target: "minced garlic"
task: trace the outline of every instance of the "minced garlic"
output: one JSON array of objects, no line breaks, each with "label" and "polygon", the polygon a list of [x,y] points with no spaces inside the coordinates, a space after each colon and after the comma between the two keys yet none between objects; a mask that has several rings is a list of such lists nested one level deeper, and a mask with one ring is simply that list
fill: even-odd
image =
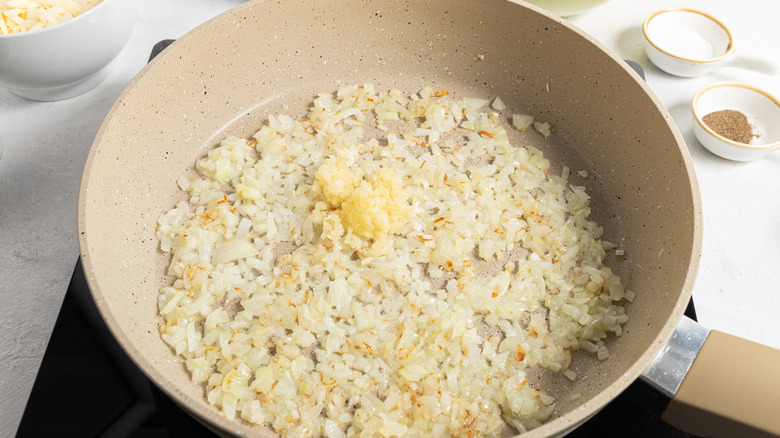
[{"label": "minced garlic", "polygon": [[315,177],[321,188],[324,199],[333,207],[338,207],[350,196],[361,181],[361,177],[352,171],[350,167],[354,162],[354,158],[350,155],[346,153],[341,153],[336,156],[326,159],[316,172]]},{"label": "minced garlic", "polygon": [[406,195],[401,185],[400,178],[391,169],[383,168],[368,181],[363,180],[353,193],[342,203],[340,215],[344,224],[352,228],[355,235],[370,238],[376,241],[396,232],[409,220],[410,210]]},{"label": "minced garlic", "polygon": [[[329,214],[327,228],[331,238],[339,239],[348,228],[356,236],[379,241],[396,232],[409,220],[410,212],[407,196],[402,187],[400,179],[395,172],[387,168],[383,168],[366,180],[351,169],[354,160],[349,154],[341,154],[337,156],[326,159],[314,174],[321,189],[322,195],[326,202],[335,209],[338,216]],[[339,224],[333,223],[337,220],[341,220]]]}]

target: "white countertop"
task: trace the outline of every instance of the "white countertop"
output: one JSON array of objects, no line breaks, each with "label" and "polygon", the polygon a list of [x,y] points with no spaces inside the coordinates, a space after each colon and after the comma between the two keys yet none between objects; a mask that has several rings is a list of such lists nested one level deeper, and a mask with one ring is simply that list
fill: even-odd
[{"label": "white countertop", "polygon": [[[0,437],[15,435],[78,257],[76,218],[78,190],[84,163],[93,139],[107,111],[135,74],[146,64],[152,46],[160,40],[179,37],[207,19],[240,4],[243,0],[141,0],[136,29],[108,79],[89,93],[64,101],[46,103],[26,101],[0,88],[0,139],[4,147],[0,161]],[[648,14],[663,7],[684,6],[707,11],[722,20],[731,29],[739,53],[755,53],[780,63],[780,36],[775,29],[780,3],[758,0],[726,1],[614,0],[569,20],[611,48],[621,57],[639,62],[645,70],[646,80],[675,119],[689,147],[701,189],[704,212],[704,249],[694,296],[699,321],[706,326],[780,349],[780,276],[775,272],[780,265],[780,195],[780,151],[754,163],[735,163],[716,157],[704,149],[693,136],[690,97],[702,85],[723,81],[746,81],[780,97],[780,76],[768,76],[734,68],[724,68],[702,77],[687,79],[670,76],[655,68],[647,59],[642,44],[641,23]]]}]

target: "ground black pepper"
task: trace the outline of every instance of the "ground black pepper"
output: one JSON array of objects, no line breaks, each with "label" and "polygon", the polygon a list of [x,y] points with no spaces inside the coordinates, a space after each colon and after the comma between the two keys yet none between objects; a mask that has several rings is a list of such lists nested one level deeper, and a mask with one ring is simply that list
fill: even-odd
[{"label": "ground black pepper", "polygon": [[720,135],[738,143],[749,144],[756,135],[753,126],[749,122],[745,114],[739,111],[726,109],[707,114],[702,119],[707,126]]}]

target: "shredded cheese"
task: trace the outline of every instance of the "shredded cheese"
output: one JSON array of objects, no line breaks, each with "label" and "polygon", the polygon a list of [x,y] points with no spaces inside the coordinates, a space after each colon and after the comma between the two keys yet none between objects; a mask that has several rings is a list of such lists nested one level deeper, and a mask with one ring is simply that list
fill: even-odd
[{"label": "shredded cheese", "polygon": [[83,13],[98,4],[102,0],[0,0],[0,34],[18,33],[46,28],[73,18]]}]

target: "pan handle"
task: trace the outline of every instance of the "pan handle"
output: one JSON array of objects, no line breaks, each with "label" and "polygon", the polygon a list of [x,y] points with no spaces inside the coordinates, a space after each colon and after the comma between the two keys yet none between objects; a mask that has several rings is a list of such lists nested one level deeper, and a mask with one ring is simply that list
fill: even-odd
[{"label": "pan handle", "polygon": [[642,375],[643,379],[671,398],[661,418],[671,425],[688,433],[703,437],[780,437],[780,351],[763,345],[714,330],[708,330],[685,316],[678,326],[671,340]]}]

